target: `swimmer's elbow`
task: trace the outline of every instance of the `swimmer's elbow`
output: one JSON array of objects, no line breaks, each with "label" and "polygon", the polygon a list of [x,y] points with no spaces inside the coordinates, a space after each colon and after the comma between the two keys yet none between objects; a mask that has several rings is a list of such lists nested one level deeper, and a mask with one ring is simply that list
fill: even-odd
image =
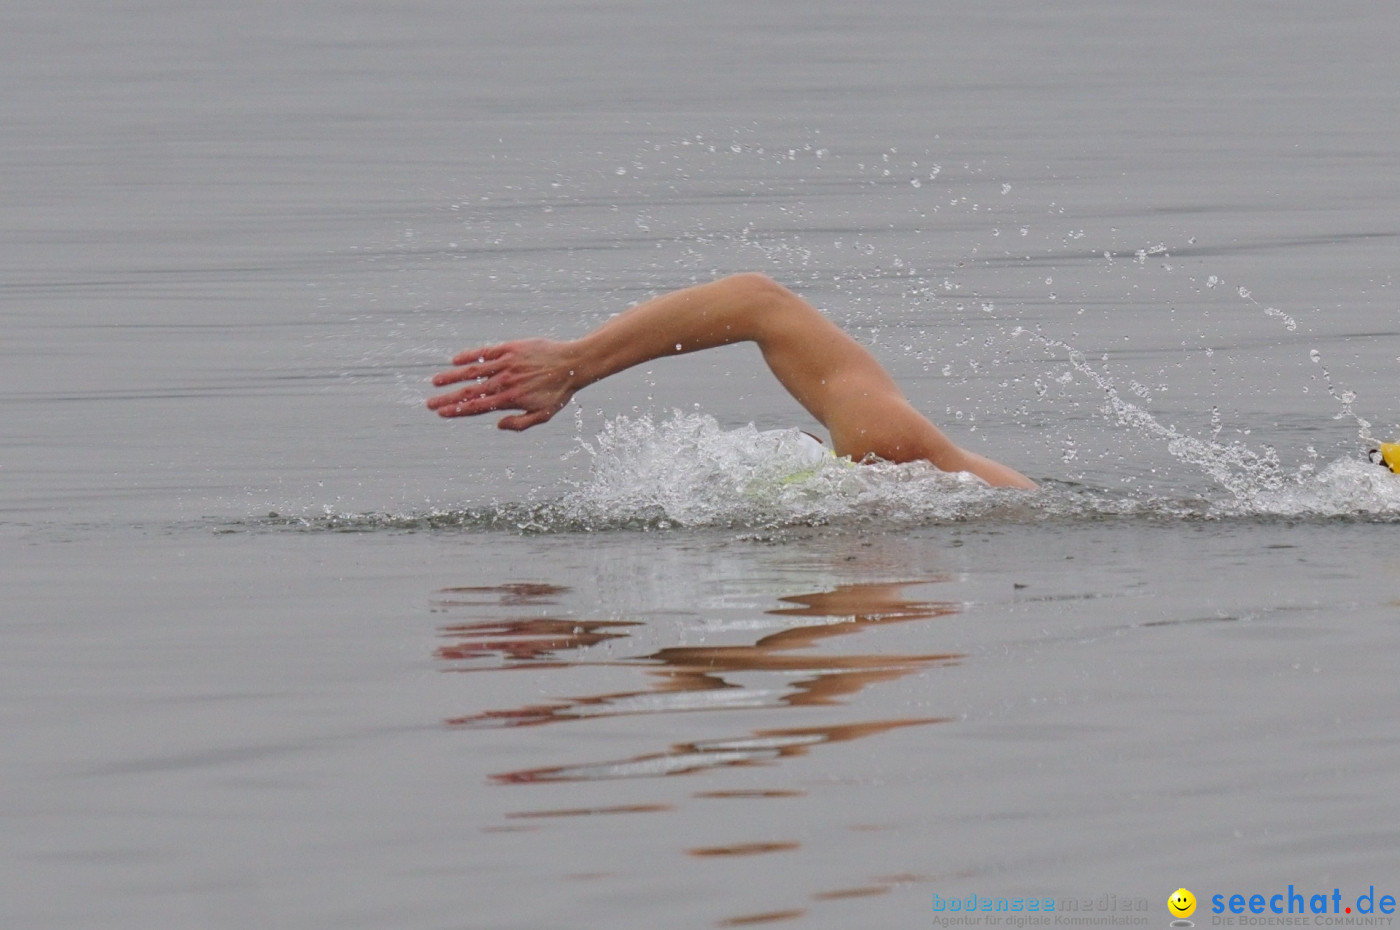
[{"label": "swimmer's elbow", "polygon": [[749,331],[745,336],[763,344],[768,340],[794,330],[801,321],[814,312],[802,298],[762,272],[745,272],[722,279],[722,283],[729,288],[731,306],[737,311],[736,316],[743,321],[742,327]]},{"label": "swimmer's elbow", "polygon": [[789,300],[797,297],[792,292],[769,276],[760,272],[743,272],[722,279],[746,305],[757,308],[769,306],[775,302]]}]

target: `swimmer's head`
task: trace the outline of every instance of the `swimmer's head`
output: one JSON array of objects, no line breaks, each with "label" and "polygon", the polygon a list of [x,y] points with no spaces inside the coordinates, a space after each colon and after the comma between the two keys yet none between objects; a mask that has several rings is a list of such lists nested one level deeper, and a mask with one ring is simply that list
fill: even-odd
[{"label": "swimmer's head", "polygon": [[1400,443],[1381,443],[1378,448],[1370,450],[1369,457],[1371,462],[1388,468],[1394,473],[1400,474]]}]

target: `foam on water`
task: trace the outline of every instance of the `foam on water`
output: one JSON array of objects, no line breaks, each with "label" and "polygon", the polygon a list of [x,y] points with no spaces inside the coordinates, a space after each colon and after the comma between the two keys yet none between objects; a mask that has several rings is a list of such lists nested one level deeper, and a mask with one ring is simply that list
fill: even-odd
[{"label": "foam on water", "polygon": [[1277,487],[1262,488],[1247,496],[1213,502],[1212,514],[1221,517],[1325,517],[1352,518],[1382,522],[1400,522],[1400,476],[1363,460],[1339,460],[1313,473],[1299,474]]},{"label": "foam on water", "polygon": [[1217,487],[1216,493],[1196,498],[1117,493],[1055,482],[1034,493],[992,489],[971,475],[945,473],[925,463],[869,463],[860,466],[828,454],[813,462],[798,430],[760,431],[751,426],[726,431],[709,415],[677,413],[659,422],[647,417],[613,419],[587,450],[594,460],[591,475],[557,504],[570,520],[592,526],[773,526],[874,521],[889,526],[948,523],[976,519],[1013,520],[1078,519],[1129,516],[1168,518],[1353,518],[1400,520],[1400,478],[1364,460],[1340,460],[1318,470],[1306,465],[1289,476],[1270,452],[1196,439],[1167,428],[1111,391],[1117,417],[1163,441],[1172,455],[1199,468]]},{"label": "foam on water", "polygon": [[663,526],[767,526],[833,522],[837,520],[941,521],[964,519],[995,507],[1005,498],[971,475],[944,473],[925,463],[857,465],[829,454],[812,455],[810,441],[797,429],[760,431],[752,425],[725,431],[710,415],[676,413],[659,422],[650,417],[620,417],[609,422],[594,442],[584,446],[594,459],[591,476],[563,499],[562,506],[578,521],[599,525],[632,524]]}]

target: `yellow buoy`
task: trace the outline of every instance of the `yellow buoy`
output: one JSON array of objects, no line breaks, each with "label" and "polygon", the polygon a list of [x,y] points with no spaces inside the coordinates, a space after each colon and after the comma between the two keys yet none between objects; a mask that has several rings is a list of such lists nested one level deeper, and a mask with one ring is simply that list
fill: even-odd
[{"label": "yellow buoy", "polygon": [[1381,443],[1378,450],[1380,455],[1381,463],[1388,466],[1392,472],[1400,474],[1400,443]]}]

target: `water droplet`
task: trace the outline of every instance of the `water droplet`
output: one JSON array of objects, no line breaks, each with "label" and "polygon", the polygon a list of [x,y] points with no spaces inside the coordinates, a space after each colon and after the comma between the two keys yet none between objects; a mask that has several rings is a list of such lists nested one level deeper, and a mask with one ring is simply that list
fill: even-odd
[{"label": "water droplet", "polygon": [[1309,350],[1309,359],[1315,364],[1320,363],[1321,359],[1320,353],[1316,348]]}]

